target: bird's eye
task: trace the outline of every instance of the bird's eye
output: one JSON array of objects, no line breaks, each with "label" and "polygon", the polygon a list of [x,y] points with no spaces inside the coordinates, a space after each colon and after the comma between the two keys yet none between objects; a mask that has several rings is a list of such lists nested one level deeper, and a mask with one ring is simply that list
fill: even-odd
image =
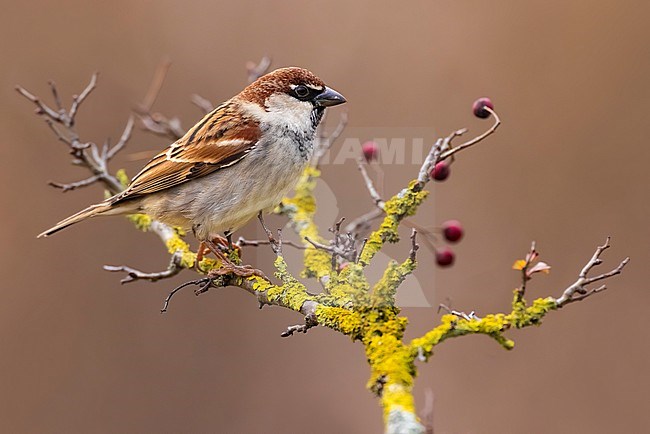
[{"label": "bird's eye", "polygon": [[303,85],[299,85],[294,88],[294,91],[295,95],[299,98],[303,98],[307,97],[310,93],[309,89],[305,86]]}]

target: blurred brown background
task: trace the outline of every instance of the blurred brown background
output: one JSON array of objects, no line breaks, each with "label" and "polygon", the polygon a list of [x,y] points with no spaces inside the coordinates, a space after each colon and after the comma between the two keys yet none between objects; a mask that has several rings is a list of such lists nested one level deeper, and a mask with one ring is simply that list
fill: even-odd
[{"label": "blurred brown background", "polygon": [[[324,328],[283,340],[279,332],[301,319],[293,313],[271,308],[259,311],[253,298],[233,288],[196,296],[180,292],[167,315],[158,313],[168,289],[193,276],[187,272],[172,281],[119,285],[120,276],[102,271],[101,264],[127,264],[151,271],[165,266],[167,257],[155,236],[135,232],[123,218],[101,219],[80,225],[50,239],[35,240],[36,233],[101,197],[98,186],[64,195],[45,185],[47,180],[79,180],[85,173],[69,165],[66,151],[13,88],[15,83],[48,97],[47,79],[55,79],[65,97],[80,91],[94,70],[101,71],[99,86],[78,117],[81,137],[98,142],[118,137],[132,106],[142,98],[159,61],[167,55],[175,62],[155,109],[179,116],[187,127],[200,117],[188,96],[197,92],[217,103],[239,91],[245,85],[244,62],[270,54],[275,66],[298,65],[310,68],[349,98],[350,135],[375,128],[388,135],[393,128],[425,127],[438,135],[466,126],[476,133],[490,124],[472,117],[469,106],[477,96],[491,95],[505,123],[496,137],[460,157],[448,182],[436,185],[435,199],[425,204],[417,220],[431,226],[453,217],[462,220],[468,233],[457,249],[457,266],[436,271],[431,254],[423,249],[418,277],[433,305],[451,298],[454,308],[483,313],[507,309],[518,276],[509,268],[534,239],[553,272],[535,279],[529,297],[556,295],[573,280],[598,243],[611,234],[614,247],[606,253],[606,267],[614,267],[625,254],[633,258],[624,275],[611,281],[607,292],[548,316],[542,327],[511,333],[517,348],[508,354],[486,337],[468,337],[444,343],[429,364],[421,366],[415,393],[421,410],[426,388],[434,390],[436,433],[587,433],[642,432],[647,430],[650,349],[646,321],[650,297],[647,285],[649,194],[647,125],[650,99],[649,2],[545,1],[422,1],[397,6],[372,2],[128,2],[3,2],[0,23],[0,120],[2,163],[0,343],[0,418],[3,433],[81,432],[369,433],[383,430],[378,403],[364,388],[368,373],[362,347]],[[337,195],[341,214],[352,218],[371,207],[353,164],[326,167],[324,179]],[[112,164],[134,173],[145,161],[127,161],[129,153],[160,149],[166,142],[137,130],[126,152]],[[434,308],[409,308],[410,336],[421,334],[439,320]],[[394,192],[418,169],[412,165],[387,165],[387,191]],[[263,253],[259,263],[268,269],[270,255]],[[405,255],[406,246],[390,252]]]}]

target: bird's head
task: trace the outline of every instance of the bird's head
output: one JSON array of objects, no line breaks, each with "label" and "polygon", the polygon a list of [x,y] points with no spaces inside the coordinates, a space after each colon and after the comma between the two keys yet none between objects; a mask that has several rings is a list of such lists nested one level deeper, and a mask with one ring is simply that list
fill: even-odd
[{"label": "bird's head", "polygon": [[279,120],[284,119],[287,123],[296,124],[301,124],[308,122],[311,127],[315,128],[320,120],[325,108],[345,103],[346,99],[338,92],[326,86],[324,82],[310,71],[297,67],[288,67],[275,70],[259,78],[242,91],[238,96],[241,100],[258,105],[269,115]]}]

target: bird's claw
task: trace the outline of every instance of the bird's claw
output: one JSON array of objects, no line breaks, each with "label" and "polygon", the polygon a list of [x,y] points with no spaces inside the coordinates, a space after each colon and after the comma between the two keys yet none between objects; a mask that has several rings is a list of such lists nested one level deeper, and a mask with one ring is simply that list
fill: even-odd
[{"label": "bird's claw", "polygon": [[233,274],[236,276],[246,278],[253,276],[257,276],[262,278],[270,282],[270,280],[260,269],[256,269],[249,265],[238,265],[230,263],[223,263],[220,268],[211,270],[208,274],[208,277],[212,278],[229,274]]}]

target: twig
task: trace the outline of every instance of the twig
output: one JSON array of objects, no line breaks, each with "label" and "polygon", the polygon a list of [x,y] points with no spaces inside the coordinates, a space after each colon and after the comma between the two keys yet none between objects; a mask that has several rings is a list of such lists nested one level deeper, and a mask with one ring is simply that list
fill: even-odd
[{"label": "twig", "polygon": [[98,73],[96,72],[91,76],[91,80],[87,86],[80,95],[73,95],[72,100],[73,101],[68,116],[69,120],[69,124],[67,126],[71,127],[74,126],[76,114],[80,106],[89,95],[96,87]]},{"label": "twig", "polygon": [[172,63],[169,59],[163,59],[156,69],[148,90],[142,102],[141,106],[147,113],[151,110],[159,94],[167,75]]},{"label": "twig", "polygon": [[368,191],[375,205],[383,210],[384,205],[384,201],[380,196],[375,188],[373,183],[370,177],[367,172],[365,165],[366,165],[365,161],[360,157],[357,161],[357,165],[363,177]]},{"label": "twig", "polygon": [[476,315],[474,310],[472,311],[468,314],[462,311],[457,311],[452,309],[446,305],[441,303],[438,308],[438,313],[441,309],[446,311],[447,313],[469,321],[474,320],[481,320],[481,318]]},{"label": "twig", "polygon": [[367,231],[371,226],[372,221],[384,216],[384,211],[381,209],[376,207],[359,217],[353,220],[345,227],[345,231],[354,234],[358,234]]},{"label": "twig", "polygon": [[348,123],[348,113],[344,110],[340,115],[338,124],[334,130],[328,135],[324,135],[324,126],[322,122],[318,130],[323,133],[320,134],[312,157],[311,164],[314,168],[319,168],[322,157],[326,154],[333,144],[341,135],[345,129]]},{"label": "twig", "polygon": [[609,278],[616,275],[620,274],[629,261],[629,257],[623,259],[617,267],[610,271],[591,278],[586,276],[590,270],[603,262],[599,257],[603,252],[610,247],[610,237],[607,237],[605,243],[597,248],[592,257],[583,268],[580,273],[578,279],[574,283],[564,290],[563,294],[556,301],[558,307],[562,307],[573,302],[582,300],[594,294],[606,290],[605,285],[592,289],[587,289],[586,285]]},{"label": "twig", "polygon": [[411,233],[410,240],[411,238],[411,248],[409,253],[409,257],[412,262],[416,262],[416,255],[419,248],[419,246],[416,241],[417,231],[414,227]]},{"label": "twig", "polygon": [[305,237],[305,240],[315,248],[318,249],[323,250],[333,255],[337,255],[349,261],[355,261],[357,256],[356,251],[344,249],[339,246],[333,245],[326,245],[313,240],[308,237]]},{"label": "twig", "polygon": [[[246,247],[248,246],[255,247],[263,245],[269,245],[271,241],[267,240],[248,240],[240,236],[235,244],[241,247]],[[297,249],[303,250],[307,248],[305,245],[294,242],[290,240],[283,240],[282,243],[283,247],[285,245],[293,247]]]},{"label": "twig", "polygon": [[439,160],[440,156],[440,148],[444,140],[439,138],[436,141],[433,146],[432,146],[419,171],[418,178],[418,183],[422,186],[429,181],[430,177],[429,174],[431,170]]},{"label": "twig", "polygon": [[163,60],[157,69],[155,73],[149,88],[143,100],[143,102],[134,108],[135,113],[139,116],[141,123],[145,130],[172,140],[176,140],[183,136],[185,132],[179,119],[175,117],[170,119],[159,113],[152,113],[151,110],[159,94],[171,64],[170,60]]},{"label": "twig", "polygon": [[69,183],[60,183],[53,181],[48,181],[48,185],[60,189],[64,192],[70,191],[79,188],[87,186],[92,184],[100,179],[100,175],[95,175],[80,181]]},{"label": "twig", "polygon": [[354,260],[355,264],[359,262],[359,259],[365,248],[368,241],[368,238],[364,238],[362,242],[361,246]]},{"label": "twig", "polygon": [[454,138],[462,135],[468,130],[464,128],[454,131],[446,137],[437,139],[427,155],[424,162],[419,170],[418,179],[421,189],[430,179],[430,174],[432,169],[436,164],[444,159],[441,155],[447,150],[451,149],[451,143]]},{"label": "twig", "polygon": [[172,255],[168,268],[166,270],[159,272],[144,272],[124,265],[118,266],[104,265],[104,270],[111,272],[126,272],[127,276],[120,281],[124,284],[138,280],[147,280],[151,282],[155,282],[159,280],[172,277],[178,274],[182,269],[181,264],[181,255],[177,252]]},{"label": "twig", "polygon": [[432,238],[435,239],[436,237],[435,233],[431,230],[424,227],[416,223],[409,218],[405,218],[401,221],[404,225],[418,231],[421,236],[420,239],[425,245],[429,251],[435,254],[436,250],[435,246],[431,240]]},{"label": "twig", "polygon": [[[63,107],[55,84],[51,80],[49,84],[59,112],[51,108],[37,97],[20,86],[15,87],[18,92],[37,106],[36,113],[43,118],[48,126],[59,140],[67,144],[73,157],[73,163],[88,168],[93,176],[71,184],[56,183],[49,183],[65,191],[89,185],[95,182],[102,182],[113,195],[124,189],[117,178],[110,174],[107,167],[110,151],[106,151],[106,147],[100,152],[97,146],[91,142],[82,143],[74,126],[76,116],[81,105],[96,86],[98,73],[94,73],[89,83],[79,96],[73,96],[73,102],[68,113]],[[130,136],[132,128],[129,121],[118,146],[123,147]],[[65,134],[56,125],[60,125]],[[118,148],[112,155],[120,149]]]},{"label": "twig", "polygon": [[135,122],[134,117],[130,116],[123,132],[118,143],[107,151],[106,156],[107,161],[113,158],[116,154],[122,150],[130,138],[132,133]]},{"label": "twig", "polygon": [[[271,231],[267,227],[264,220],[262,211],[260,211],[258,215],[258,219],[260,222],[266,234],[268,239],[268,243],[271,247],[273,251],[277,256],[282,257],[282,242],[281,238],[276,240]],[[281,231],[282,230],[278,229],[278,236],[281,237]]]},{"label": "twig", "polygon": [[256,65],[254,62],[248,62],[246,65],[248,76],[248,81],[250,84],[268,72],[271,65],[271,58],[265,55],[261,59]]},{"label": "twig", "polygon": [[197,94],[192,94],[190,98],[192,103],[194,104],[201,109],[204,114],[206,114],[212,111],[215,107],[209,100]]},{"label": "twig", "polygon": [[172,290],[165,299],[161,313],[167,312],[170,302],[172,298],[177,292],[186,287],[192,285],[196,285],[200,287],[196,290],[195,289],[195,294],[198,295],[203,292],[204,292],[211,286],[213,282],[211,278],[202,278],[183,283]]},{"label": "twig", "polygon": [[478,143],[489,136],[495,132],[500,125],[501,121],[499,117],[495,111],[486,106],[485,105],[484,109],[494,116],[495,121],[491,128],[490,127],[487,131],[471,140],[460,145],[456,147],[450,149],[442,153],[440,157],[440,161],[446,159],[457,153]]},{"label": "twig", "polygon": [[338,261],[337,260],[338,255],[336,251],[340,246],[340,238],[339,240],[340,233],[340,229],[341,225],[345,219],[344,217],[341,217],[330,230],[334,235],[334,246],[335,250],[332,254],[331,263],[331,268],[334,272],[337,268]]},{"label": "twig", "polygon": [[59,112],[60,113],[66,111],[63,107],[62,102],[58,93],[55,82],[51,79],[48,83],[51,89],[55,103]]},{"label": "twig", "polygon": [[281,332],[281,337],[287,337],[291,336],[295,333],[307,333],[308,330],[318,325],[318,322],[314,314],[310,314],[305,316],[305,322],[304,324],[289,326],[282,334]]}]

